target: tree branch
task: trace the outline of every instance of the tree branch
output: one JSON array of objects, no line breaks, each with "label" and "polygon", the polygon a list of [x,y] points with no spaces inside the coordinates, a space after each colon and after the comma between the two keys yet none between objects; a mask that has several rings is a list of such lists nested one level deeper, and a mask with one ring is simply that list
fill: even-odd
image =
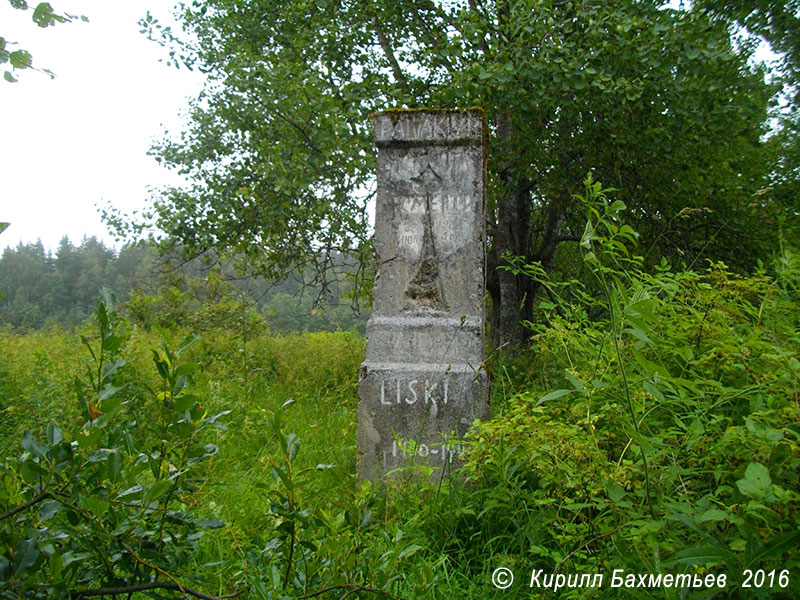
[{"label": "tree branch", "polygon": [[221,598],[232,598],[241,594],[241,592],[220,597],[209,595],[185,586],[182,586],[172,582],[151,582],[128,586],[109,588],[102,588],[87,590],[71,590],[70,597],[75,599],[89,597],[117,595],[156,589],[162,589],[181,592],[183,594],[187,594],[203,600],[221,600]]},{"label": "tree branch", "polygon": [[[425,21],[420,12],[420,8],[417,4],[414,11],[414,19],[425,34],[431,41],[431,46],[436,49],[435,55],[436,55],[440,64],[450,73],[454,73],[455,69],[446,56],[442,53],[440,48],[437,48],[438,42],[434,33]],[[441,18],[444,23],[447,23],[446,14],[444,14],[440,7],[437,7],[437,15]],[[460,30],[454,27],[460,34]]]},{"label": "tree branch", "polygon": [[51,493],[47,492],[42,494],[41,494],[28,502],[9,511],[1,515],[0,516],[0,521],[4,520],[17,514],[47,499],[53,499],[54,497]]},{"label": "tree branch", "polygon": [[309,134],[306,130],[275,107],[270,106],[263,102],[259,96],[253,93],[248,95],[253,99],[263,108],[268,112],[270,112],[288,124],[300,133],[305,139],[309,147],[318,155],[322,155],[322,153]]},{"label": "tree branch", "polygon": [[408,83],[407,79],[395,57],[390,44],[379,25],[377,18],[378,17],[372,16],[371,21],[379,43],[391,67],[395,79],[407,89],[408,87]]}]

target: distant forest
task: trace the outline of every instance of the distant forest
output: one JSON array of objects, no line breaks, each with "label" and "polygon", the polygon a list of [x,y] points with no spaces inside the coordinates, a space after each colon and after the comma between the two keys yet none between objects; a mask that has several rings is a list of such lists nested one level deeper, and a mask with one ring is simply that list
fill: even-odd
[{"label": "distant forest", "polygon": [[279,282],[237,277],[229,262],[204,260],[162,262],[153,248],[145,244],[123,246],[118,252],[93,236],[85,238],[76,246],[65,236],[54,253],[46,250],[40,241],[5,249],[0,260],[0,312],[0,324],[22,329],[38,329],[52,326],[75,327],[95,312],[100,287],[105,286],[114,291],[131,321],[149,327],[153,325],[184,326],[200,330],[207,324],[235,326],[245,311],[273,331],[280,332],[355,330],[363,333],[368,311],[354,311],[345,267],[340,278],[324,289],[298,272]]}]

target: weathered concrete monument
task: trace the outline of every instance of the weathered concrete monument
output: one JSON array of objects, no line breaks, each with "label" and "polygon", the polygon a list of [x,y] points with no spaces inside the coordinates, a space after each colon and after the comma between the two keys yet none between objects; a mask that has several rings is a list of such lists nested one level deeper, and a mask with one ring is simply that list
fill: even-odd
[{"label": "weathered concrete monument", "polygon": [[360,372],[358,419],[358,473],[360,478],[378,480],[390,471],[417,463],[448,471],[461,451],[458,441],[475,419],[488,417],[488,379],[483,367],[485,355],[484,337],[486,168],[486,124],[481,109],[437,111],[401,110],[383,112],[374,116],[374,139],[378,148],[375,241],[378,269],[374,290],[373,313],[367,324],[367,355]]}]

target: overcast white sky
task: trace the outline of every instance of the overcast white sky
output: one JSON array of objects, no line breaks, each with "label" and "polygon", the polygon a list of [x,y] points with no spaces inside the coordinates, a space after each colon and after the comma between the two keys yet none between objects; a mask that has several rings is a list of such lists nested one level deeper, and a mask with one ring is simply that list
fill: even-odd
[{"label": "overcast white sky", "polygon": [[143,208],[149,195],[147,187],[177,181],[174,175],[159,166],[146,154],[153,139],[160,138],[165,127],[176,133],[181,127],[180,114],[202,87],[202,75],[168,66],[158,60],[167,56],[165,50],[142,35],[137,22],[148,10],[162,22],[169,21],[173,0],[148,0],[142,3],[104,0],[50,0],[56,12],[87,15],[89,23],[79,21],[41,29],[31,21],[32,11],[16,11],[4,0],[0,2],[0,35],[32,53],[35,66],[56,72],[55,80],[33,70],[17,71],[19,83],[0,82],[0,220],[12,224],[0,237],[0,249],[41,239],[46,248],[54,250],[65,234],[77,245],[84,235],[97,235],[111,245],[112,241],[100,219],[96,207],[108,201],[125,212]]}]

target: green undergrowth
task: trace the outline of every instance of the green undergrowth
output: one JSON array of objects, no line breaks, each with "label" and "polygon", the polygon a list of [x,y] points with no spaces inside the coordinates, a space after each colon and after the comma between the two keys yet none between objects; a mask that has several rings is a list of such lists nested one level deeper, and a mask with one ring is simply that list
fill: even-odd
[{"label": "green undergrowth", "polygon": [[[552,282],[539,267],[508,257],[518,275],[536,278],[549,292],[539,302],[531,345],[517,356],[493,358],[492,418],[471,428],[460,474],[435,486],[392,479],[383,486],[355,482],[357,381],[365,339],[347,332],[274,336],[210,327],[197,338],[191,331],[138,328],[116,310],[113,295],[104,291],[95,320],[76,331],[0,332],[0,598],[119,598],[236,597],[260,599],[353,598],[797,598],[800,588],[800,258],[789,247],[759,273],[742,277],[718,262],[677,270],[664,262],[648,272],[634,251],[636,234],[620,219],[625,207],[589,179],[583,198],[588,220],[580,245],[585,271],[584,281]],[[642,577],[726,577],[726,586],[639,585]],[[492,576],[499,567],[511,569],[516,579],[506,590],[493,585]],[[614,571],[635,577],[633,584],[611,587]],[[601,585],[587,585],[595,573],[604,577]],[[551,583],[564,575],[561,590]]]},{"label": "green undergrowth", "polygon": [[[283,431],[302,431],[302,452],[293,458],[295,468],[315,470],[314,484],[302,487],[296,500],[314,510],[336,511],[352,501],[355,485],[355,440],[358,366],[363,359],[364,339],[348,332],[255,337],[246,343],[219,328],[205,333],[202,339],[191,337],[188,331],[142,330],[117,317],[112,344],[113,363],[122,363],[112,380],[102,382],[111,393],[95,392],[99,399],[90,409],[105,414],[104,405],[119,396],[122,406],[113,408],[117,417],[130,419],[124,424],[135,432],[146,428],[164,401],[164,382],[160,369],[154,369],[154,357],[180,345],[180,339],[193,339],[180,358],[193,368],[186,370],[183,393],[191,387],[191,400],[200,418],[223,413],[218,423],[221,429],[209,438],[216,447],[205,462],[193,466],[193,478],[200,482],[182,501],[208,518],[225,524],[224,531],[205,536],[199,546],[207,572],[220,592],[243,582],[247,574],[247,563],[255,560],[243,550],[268,545],[277,521],[270,508],[275,456],[281,453],[280,437]],[[19,456],[21,439],[45,440],[54,423],[77,436],[98,426],[87,419],[75,397],[76,385],[95,374],[99,364],[86,350],[98,337],[91,323],[75,333],[56,328],[33,333],[0,332],[0,345],[5,349],[0,364],[0,388],[3,392],[0,407],[0,456]],[[29,481],[11,475],[0,512],[11,507]],[[276,413],[282,413],[281,431],[276,432],[272,425]],[[30,493],[41,492],[42,484],[36,482]],[[4,550],[13,556],[16,547],[13,543]],[[46,463],[51,457],[34,457]],[[5,465],[13,472],[13,461]],[[98,495],[107,498],[108,489]]]},{"label": "green undergrowth", "polygon": [[[487,548],[496,566],[515,566],[525,573],[605,574],[604,589],[562,589],[557,597],[794,598],[800,594],[800,324],[800,257],[787,248],[769,269],[746,278],[718,262],[696,270],[674,270],[664,262],[652,272],[643,271],[641,258],[631,252],[636,234],[619,220],[624,204],[607,199],[608,192],[589,180],[584,198],[589,214],[580,246],[592,288],[578,281],[554,282],[539,267],[511,259],[517,273],[535,278],[551,292],[538,305],[543,324],[529,324],[534,331],[530,352],[496,365],[494,418],[473,428],[465,471],[473,491],[448,516],[437,521],[439,531],[449,532],[449,548],[479,572],[486,569]],[[608,589],[615,568],[629,574],[727,575],[727,586],[696,589],[630,587]],[[754,586],[747,572],[772,573],[773,584]]]}]

